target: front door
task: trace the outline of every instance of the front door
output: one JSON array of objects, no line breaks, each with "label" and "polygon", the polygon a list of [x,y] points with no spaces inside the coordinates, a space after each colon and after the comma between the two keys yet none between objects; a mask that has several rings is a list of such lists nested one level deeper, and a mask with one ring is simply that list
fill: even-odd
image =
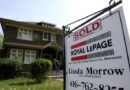
[{"label": "front door", "polygon": [[53,69],[54,70],[55,69],[54,62],[54,58],[56,58],[56,53],[57,53],[55,49],[51,48],[47,47],[49,48],[45,48],[42,52],[42,58],[48,59],[52,61]]},{"label": "front door", "polygon": [[53,55],[51,54],[43,54],[42,58],[48,59],[52,61],[53,61]]}]

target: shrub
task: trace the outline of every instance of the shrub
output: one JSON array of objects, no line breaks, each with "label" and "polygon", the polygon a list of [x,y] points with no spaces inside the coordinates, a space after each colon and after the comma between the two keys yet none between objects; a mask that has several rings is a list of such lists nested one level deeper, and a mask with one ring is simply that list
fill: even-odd
[{"label": "shrub", "polygon": [[3,58],[1,59],[0,60],[0,79],[6,79],[15,77],[20,71],[21,69],[22,62],[19,60],[14,60],[7,58]]},{"label": "shrub", "polygon": [[46,77],[48,73],[52,68],[52,64],[51,60],[45,59],[38,58],[40,59],[35,59],[31,64],[31,70],[32,78],[35,79],[36,82],[40,83],[44,80],[46,80]]}]

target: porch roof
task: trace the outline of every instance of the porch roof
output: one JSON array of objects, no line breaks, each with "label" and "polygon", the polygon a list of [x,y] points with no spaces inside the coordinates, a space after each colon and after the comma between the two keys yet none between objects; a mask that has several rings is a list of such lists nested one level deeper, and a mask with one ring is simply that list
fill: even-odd
[{"label": "porch roof", "polygon": [[42,47],[43,50],[47,48],[52,48],[58,51],[62,51],[63,50],[61,46],[60,46],[54,42],[51,42],[47,44]]}]

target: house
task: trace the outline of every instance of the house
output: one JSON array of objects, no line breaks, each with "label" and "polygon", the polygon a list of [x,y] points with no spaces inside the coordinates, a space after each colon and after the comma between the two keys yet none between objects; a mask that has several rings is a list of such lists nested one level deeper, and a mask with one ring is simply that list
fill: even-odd
[{"label": "house", "polygon": [[56,58],[60,61],[61,65],[63,60],[62,56],[63,52],[62,43],[62,31],[59,27],[58,29],[55,24],[53,24],[45,22],[26,22],[11,20],[3,18],[0,18],[0,20],[2,28],[4,35],[3,49],[1,51],[2,53],[0,54],[2,59],[3,57],[14,59],[20,59],[22,60],[24,64],[23,66],[23,70],[27,71],[30,70],[30,63],[36,58],[45,58],[50,59],[53,63],[53,59]]}]

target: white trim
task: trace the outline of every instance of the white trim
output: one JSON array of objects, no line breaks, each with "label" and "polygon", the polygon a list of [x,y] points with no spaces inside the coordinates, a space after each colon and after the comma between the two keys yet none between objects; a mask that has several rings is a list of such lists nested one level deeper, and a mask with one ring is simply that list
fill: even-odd
[{"label": "white trim", "polygon": [[24,64],[31,64],[31,62],[34,61],[32,60],[36,58],[36,51],[34,50],[25,50],[24,60]]},{"label": "white trim", "polygon": [[[11,51],[10,51],[10,59],[19,59],[22,60],[23,57],[23,50],[22,49],[11,49]],[[14,57],[14,56],[16,56]],[[14,56],[13,55],[14,55]],[[21,56],[21,57],[20,57]]]},{"label": "white trim", "polygon": [[[47,32],[43,32],[43,39],[41,40],[48,41],[48,33]],[[45,35],[46,33],[47,37],[45,39]]]},{"label": "white trim", "polygon": [[56,34],[51,33],[51,41],[54,41],[55,43],[56,39]]},{"label": "white trim", "polygon": [[26,40],[32,41],[32,30],[25,29],[19,28],[18,30],[17,39]]}]

